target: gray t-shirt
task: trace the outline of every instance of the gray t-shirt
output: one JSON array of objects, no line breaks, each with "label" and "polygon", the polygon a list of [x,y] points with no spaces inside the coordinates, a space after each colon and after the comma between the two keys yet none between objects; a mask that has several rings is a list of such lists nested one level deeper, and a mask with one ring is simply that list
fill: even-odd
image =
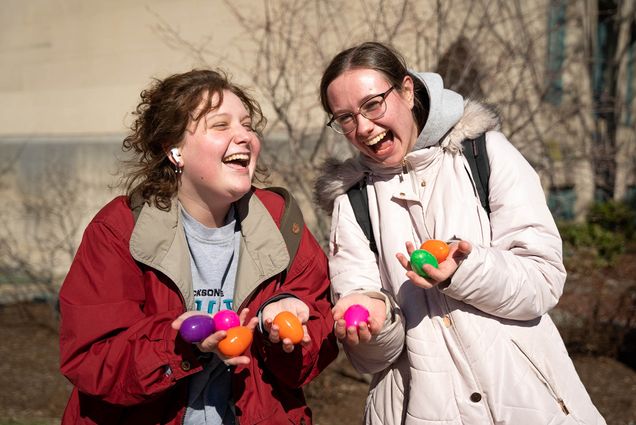
[{"label": "gray t-shirt", "polygon": [[[240,234],[235,215],[234,207],[230,209],[224,226],[217,228],[209,228],[198,222],[181,207],[181,215],[183,219],[185,233],[190,252],[193,286],[196,310],[213,314],[221,310],[234,309],[232,304],[237,268],[240,238]],[[234,406],[231,391],[231,368],[223,363],[218,356],[213,355],[202,371],[191,377],[189,387],[189,399],[184,422],[186,425],[235,424]]]}]

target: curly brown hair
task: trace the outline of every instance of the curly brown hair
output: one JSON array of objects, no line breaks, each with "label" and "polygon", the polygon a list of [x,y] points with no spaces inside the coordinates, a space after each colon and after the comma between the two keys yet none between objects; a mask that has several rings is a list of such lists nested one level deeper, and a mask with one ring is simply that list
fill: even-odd
[{"label": "curly brown hair", "polygon": [[[155,79],[149,87],[141,92],[141,100],[132,114],[137,117],[130,128],[131,132],[124,140],[122,148],[123,152],[132,152],[133,157],[126,161],[127,171],[122,178],[128,196],[139,195],[161,209],[168,210],[177,191],[179,183],[179,176],[166,155],[167,151],[181,142],[190,120],[196,122],[209,112],[223,103],[223,90],[228,90],[237,96],[246,108],[252,121],[252,125],[260,138],[266,124],[266,120],[258,103],[241,87],[231,82],[222,70],[196,70],[172,75],[162,80]],[[258,173],[265,174],[265,168],[260,165],[256,168]],[[200,110],[199,105],[206,98],[208,103]],[[219,99],[216,103],[212,104],[213,98]]]}]

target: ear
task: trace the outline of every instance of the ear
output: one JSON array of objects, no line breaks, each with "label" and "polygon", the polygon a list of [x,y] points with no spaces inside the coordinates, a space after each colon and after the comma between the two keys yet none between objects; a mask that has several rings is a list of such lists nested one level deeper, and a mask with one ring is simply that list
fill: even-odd
[{"label": "ear", "polygon": [[410,75],[406,75],[403,80],[402,83],[401,95],[408,104],[411,110],[414,106],[414,83],[412,78]]},{"label": "ear", "polygon": [[183,167],[183,159],[181,155],[180,149],[176,147],[172,147],[168,152],[166,152],[167,159],[168,158],[172,164],[179,168]]}]

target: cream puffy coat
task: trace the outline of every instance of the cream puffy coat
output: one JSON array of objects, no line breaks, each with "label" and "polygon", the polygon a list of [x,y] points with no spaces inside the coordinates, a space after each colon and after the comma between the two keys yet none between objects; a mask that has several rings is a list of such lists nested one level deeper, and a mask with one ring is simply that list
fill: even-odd
[{"label": "cream puffy coat", "polygon": [[[511,425],[570,424],[605,424],[578,377],[559,334],[547,312],[556,305],[562,293],[566,275],[562,262],[561,239],[547,206],[539,180],[531,166],[499,131],[495,114],[480,105],[467,101],[457,116],[435,116],[437,98],[457,105],[457,95],[432,85],[441,85],[440,77],[423,74],[433,105],[426,125],[415,147],[422,145],[406,155],[402,168],[391,170],[379,169],[360,157],[330,165],[317,184],[318,197],[324,207],[333,210],[330,243],[330,273],[336,298],[357,291],[383,293],[394,306],[380,334],[367,344],[344,348],[358,371],[374,374],[365,410],[366,424],[507,424]],[[445,240],[460,239],[470,241],[474,249],[448,282],[429,290],[412,285],[395,256],[398,251],[406,254],[404,243],[411,240],[416,246],[430,238]],[[492,212],[488,217],[475,193],[467,161],[461,152],[461,140],[486,132],[486,142],[491,169],[489,199]],[[345,190],[366,174],[371,221],[380,255],[376,258],[355,218]],[[442,139],[426,140],[428,124],[435,125]],[[437,108],[437,115],[454,108]]]}]

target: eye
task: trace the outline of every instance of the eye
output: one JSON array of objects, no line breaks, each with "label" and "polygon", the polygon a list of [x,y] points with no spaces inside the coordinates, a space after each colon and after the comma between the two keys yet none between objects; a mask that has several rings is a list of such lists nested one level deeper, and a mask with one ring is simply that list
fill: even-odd
[{"label": "eye", "polygon": [[219,130],[223,130],[229,127],[229,125],[227,122],[223,121],[221,121],[211,122],[209,128]]},{"label": "eye", "polygon": [[382,99],[380,98],[372,98],[363,105],[363,110],[367,111],[368,112],[376,110],[381,108],[382,104]]},{"label": "eye", "polygon": [[345,125],[353,121],[353,115],[351,114],[345,114],[335,118],[335,120],[338,124],[343,125]]},{"label": "eye", "polygon": [[251,121],[247,121],[242,123],[243,127],[252,132],[255,132],[256,130],[253,126]]}]

